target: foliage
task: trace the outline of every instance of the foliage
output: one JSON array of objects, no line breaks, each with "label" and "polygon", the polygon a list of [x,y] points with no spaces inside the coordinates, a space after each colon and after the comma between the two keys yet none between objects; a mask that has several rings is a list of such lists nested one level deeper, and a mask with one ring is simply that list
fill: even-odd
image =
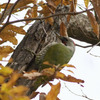
[{"label": "foliage", "polygon": [[[18,44],[17,40],[16,35],[19,34],[25,35],[26,33],[24,29],[22,29],[32,21],[35,20],[40,20],[45,19],[45,22],[51,24],[52,26],[54,21],[53,17],[56,16],[55,11],[57,7],[59,4],[64,5],[70,5],[70,12],[65,14],[57,14],[60,15],[67,15],[68,13],[67,20],[69,23],[71,15],[78,14],[75,9],[77,4],[77,0],[46,0],[46,4],[44,1],[32,0],[18,0],[14,3],[10,3],[10,0],[8,0],[8,3],[4,3],[0,5],[1,12],[0,17],[1,17],[0,22],[1,23],[0,30],[0,60],[3,61],[3,58],[8,56],[8,55],[14,51],[12,47],[7,45],[8,46],[3,46],[3,43],[7,43],[7,41],[11,42],[13,45],[17,45]],[[25,77],[29,79],[34,79],[41,76],[48,76],[48,77],[52,76],[52,78],[60,79],[65,81],[79,83],[83,83],[84,81],[80,79],[76,79],[76,78],[70,75],[67,76],[61,72],[60,71],[62,68],[66,66],[67,67],[75,68],[74,66],[70,65],[64,65],[59,68],[57,66],[53,65],[52,66],[54,67],[50,68],[47,68],[43,70],[40,72],[35,71],[35,70],[28,72],[24,72],[23,76],[19,74],[12,69],[6,66],[7,67],[3,67],[1,64],[0,66],[0,82],[1,86],[0,91],[0,99],[3,100],[29,100],[29,98],[25,96],[25,92],[27,89],[26,87],[22,86],[15,86],[16,82],[17,81],[19,77]],[[88,8],[88,7],[90,0],[84,0],[84,1],[86,8],[85,12],[86,12],[88,16],[92,27],[94,32],[94,35],[95,33],[98,39],[99,37],[99,27],[97,22],[94,16],[90,11]],[[46,100],[50,100],[51,97],[53,100],[57,99],[57,95],[59,94],[60,88],[60,83],[56,84],[58,85],[53,85],[48,82],[50,84],[51,88],[50,92],[46,95]],[[11,17],[19,12],[24,11],[25,9],[27,10],[24,19],[12,21],[10,19]],[[99,19],[100,19],[100,10],[99,12],[100,7],[99,7],[100,2],[97,0],[91,0],[92,3],[95,11]],[[64,36],[67,35],[67,30],[64,23],[62,22],[61,21],[60,28],[60,34]],[[25,22],[25,25],[19,27],[12,24],[13,23],[20,22],[23,21]],[[72,73],[75,73],[71,70],[66,70]],[[7,82],[4,81],[9,78],[11,79]],[[42,16],[41,18],[37,15],[41,14]],[[45,64],[49,64],[47,61]],[[41,10],[38,9],[41,8]],[[56,92],[54,91],[57,90]],[[97,4],[98,2],[99,4]],[[82,13],[81,11],[80,13]],[[29,5],[30,4],[32,5]]]},{"label": "foliage", "polygon": [[[28,100],[30,99],[26,96],[25,95],[26,92],[24,91],[28,91],[26,90],[29,89],[23,86],[15,86],[16,82],[21,75],[16,72],[12,71],[14,70],[10,68],[6,66],[7,67],[5,67],[1,65],[0,66],[0,86],[1,84],[0,93],[0,100]],[[10,79],[9,80],[9,81],[6,80]],[[5,82],[6,81],[8,82]]]}]

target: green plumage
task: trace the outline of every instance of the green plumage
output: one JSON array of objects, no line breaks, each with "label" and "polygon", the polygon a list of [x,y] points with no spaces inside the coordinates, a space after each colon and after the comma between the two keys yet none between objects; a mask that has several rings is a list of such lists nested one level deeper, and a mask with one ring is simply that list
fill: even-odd
[{"label": "green plumage", "polygon": [[45,65],[44,66],[43,62],[47,61],[51,64],[57,65],[60,64],[60,65],[67,64],[73,55],[74,51],[73,51],[68,47],[62,43],[60,43],[54,42],[50,44],[43,49],[38,53],[35,61],[37,68],[41,70],[45,68],[49,67],[51,66]]}]

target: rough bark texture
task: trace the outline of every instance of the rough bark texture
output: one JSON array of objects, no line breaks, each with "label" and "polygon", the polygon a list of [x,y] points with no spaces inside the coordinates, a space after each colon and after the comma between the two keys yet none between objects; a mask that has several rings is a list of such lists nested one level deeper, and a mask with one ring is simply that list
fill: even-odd
[{"label": "rough bark texture", "polygon": [[[34,53],[38,53],[44,46],[51,42],[56,41],[58,40],[55,33],[59,33],[60,30],[59,25],[59,18],[60,20],[62,16],[58,17],[55,17],[54,19],[55,21],[53,26],[52,26],[48,24],[44,23],[44,21],[36,21],[29,29],[26,35],[22,41],[18,46],[14,52],[12,56],[14,62],[8,63],[8,67],[9,66],[15,70],[18,70],[20,72],[25,71],[23,70],[28,71],[34,69],[34,63],[35,55],[30,52],[31,51],[33,51]],[[68,28],[68,33],[70,37],[77,39],[81,41],[84,41],[88,43],[95,44],[99,41],[96,37],[96,35],[94,34],[90,24],[87,17],[85,15],[81,14],[77,15],[72,17],[69,24],[65,23],[67,28]],[[28,92],[28,94],[31,94],[32,91],[36,90],[38,86],[35,87],[34,80],[23,79],[19,79],[18,84],[22,84],[29,87],[31,89]],[[66,16],[63,16],[64,20],[62,21],[66,22]],[[43,83],[38,84],[40,85]],[[27,50],[31,50],[29,51]],[[44,81],[43,79],[42,81]]]},{"label": "rough bark texture", "polygon": [[77,14],[79,15],[73,16],[72,17],[68,26],[68,32],[69,36],[78,40],[86,42],[94,45],[95,44],[100,41],[100,39],[97,39],[96,35],[94,34],[96,33],[94,33],[88,18],[87,16],[82,14]]}]

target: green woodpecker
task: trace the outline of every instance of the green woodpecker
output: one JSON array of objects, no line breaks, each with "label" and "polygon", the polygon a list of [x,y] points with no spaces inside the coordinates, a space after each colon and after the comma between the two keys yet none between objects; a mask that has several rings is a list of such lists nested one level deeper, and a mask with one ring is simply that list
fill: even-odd
[{"label": "green woodpecker", "polygon": [[42,69],[50,67],[50,66],[43,64],[43,62],[47,62],[46,61],[50,63],[48,64],[59,65],[67,64],[73,55],[75,50],[75,46],[73,41],[69,38],[67,37],[59,36],[59,38],[61,42],[60,43],[56,42],[53,42],[48,45],[41,50],[37,55],[35,61],[35,63],[37,67],[36,69],[42,70]]}]

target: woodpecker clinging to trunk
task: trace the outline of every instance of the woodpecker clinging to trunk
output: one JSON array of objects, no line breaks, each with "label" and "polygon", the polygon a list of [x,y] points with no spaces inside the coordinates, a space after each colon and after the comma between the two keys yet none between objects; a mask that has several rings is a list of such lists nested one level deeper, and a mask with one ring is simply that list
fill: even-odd
[{"label": "woodpecker clinging to trunk", "polygon": [[45,62],[46,62],[46,61],[50,63],[51,64],[56,65],[60,65],[67,64],[73,55],[75,50],[75,46],[73,41],[68,37],[59,36],[60,42],[61,43],[55,42],[53,42],[49,44],[40,51],[37,55],[35,61],[35,63],[37,67],[36,69],[43,70],[41,69],[48,68],[48,66],[42,63]]}]

